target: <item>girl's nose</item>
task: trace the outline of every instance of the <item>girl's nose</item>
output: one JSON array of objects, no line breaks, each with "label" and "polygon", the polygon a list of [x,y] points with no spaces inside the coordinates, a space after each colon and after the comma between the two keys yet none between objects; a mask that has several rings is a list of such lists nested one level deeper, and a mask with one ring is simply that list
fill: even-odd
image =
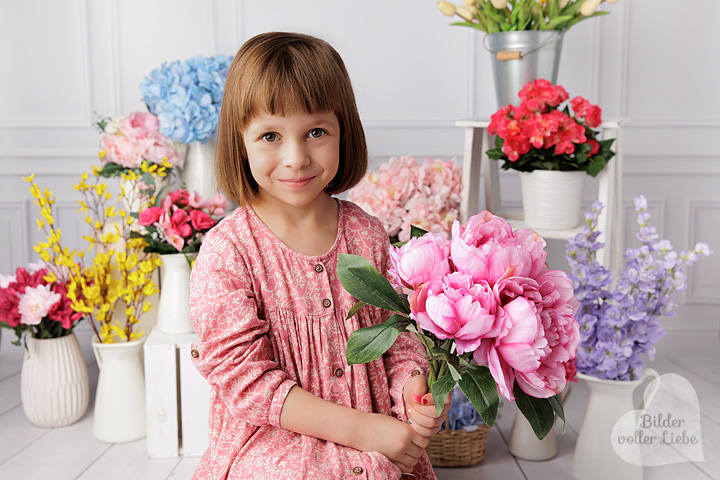
[{"label": "girl's nose", "polygon": [[293,141],[291,142],[286,142],[286,148],[283,157],[283,164],[288,167],[295,168],[301,168],[310,164],[310,155],[304,141]]}]

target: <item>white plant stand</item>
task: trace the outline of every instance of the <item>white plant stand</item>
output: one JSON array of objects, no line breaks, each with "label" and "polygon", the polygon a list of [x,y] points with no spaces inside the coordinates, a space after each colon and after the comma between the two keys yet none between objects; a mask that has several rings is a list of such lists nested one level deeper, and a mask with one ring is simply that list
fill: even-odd
[{"label": "white plant stand", "polygon": [[208,447],[209,441],[208,433],[209,403],[210,389],[206,379],[202,377],[193,364],[191,356],[191,344],[199,341],[196,334],[171,335],[160,333],[156,328],[149,335],[144,346],[145,375],[146,385],[147,438],[148,455],[151,458],[161,458],[202,455]]},{"label": "white plant stand", "polygon": [[[494,147],[494,139],[487,130],[491,120],[481,119],[456,120],[455,126],[465,128],[465,140],[463,162],[463,181],[461,199],[460,218],[463,223],[471,216],[480,211],[479,199],[480,195],[481,173],[485,171],[484,178],[485,209],[510,221],[513,229],[527,228],[523,220],[522,208],[502,208],[499,175],[499,162],[488,158],[486,151]],[[605,243],[605,248],[598,251],[597,260],[613,273],[618,271],[622,263],[622,192],[623,158],[621,144],[621,127],[630,120],[624,119],[605,120],[600,126],[602,139],[615,139],[612,149],[616,154],[598,175],[599,185],[597,199],[606,206],[598,220],[598,228],[602,233],[598,240]],[[565,230],[536,230],[543,238],[567,240],[583,230],[584,223],[578,227]]]}]

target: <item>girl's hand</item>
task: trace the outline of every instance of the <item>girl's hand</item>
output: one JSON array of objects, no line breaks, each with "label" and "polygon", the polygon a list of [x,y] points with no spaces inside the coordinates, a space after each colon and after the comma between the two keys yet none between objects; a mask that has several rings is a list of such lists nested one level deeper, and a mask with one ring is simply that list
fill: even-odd
[{"label": "girl's hand", "polygon": [[416,433],[411,426],[392,417],[381,414],[369,414],[360,432],[357,446],[360,451],[377,451],[384,455],[404,473],[412,473],[415,465],[429,443],[428,439]]},{"label": "girl's hand", "polygon": [[405,410],[409,420],[409,424],[412,426],[416,433],[428,438],[434,435],[441,429],[443,422],[447,419],[447,415],[451,405],[451,395],[446,398],[443,410],[439,416],[437,415],[433,398],[431,393],[427,393],[426,377],[418,375],[409,380],[405,385],[403,392],[403,396],[405,404]]}]

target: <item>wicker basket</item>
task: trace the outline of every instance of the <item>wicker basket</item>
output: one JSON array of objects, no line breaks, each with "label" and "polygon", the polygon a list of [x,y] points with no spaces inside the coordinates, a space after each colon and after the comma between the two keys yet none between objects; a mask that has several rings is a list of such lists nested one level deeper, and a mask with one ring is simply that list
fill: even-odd
[{"label": "wicker basket", "polygon": [[431,438],[430,443],[426,449],[428,455],[432,465],[435,467],[463,467],[475,465],[481,461],[485,456],[487,435],[490,427],[482,423],[475,431],[470,432],[463,430],[451,430],[447,429],[439,432]]}]

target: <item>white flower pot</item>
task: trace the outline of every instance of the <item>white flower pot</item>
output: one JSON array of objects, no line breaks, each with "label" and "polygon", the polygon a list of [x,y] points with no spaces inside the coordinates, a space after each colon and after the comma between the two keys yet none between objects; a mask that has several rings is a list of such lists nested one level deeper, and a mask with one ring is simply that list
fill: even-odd
[{"label": "white flower pot", "polygon": [[189,317],[189,303],[190,263],[198,254],[180,254],[168,254],[160,256],[162,260],[161,274],[160,299],[158,309],[156,328],[161,332],[167,334],[186,334],[194,332]]},{"label": "white flower pot", "polygon": [[556,436],[554,428],[541,440],[537,438],[529,422],[521,412],[517,409],[513,422],[508,442],[508,450],[514,456],[525,460],[538,461],[542,461],[551,459],[557,455],[558,450]]},{"label": "white flower pot", "polygon": [[115,343],[101,343],[94,337],[91,344],[100,369],[95,402],[93,422],[93,435],[100,441],[114,443],[133,441],[146,436],[146,402],[143,360],[143,350],[144,338],[138,341]]},{"label": "white flower pot", "polygon": [[216,143],[211,139],[207,139],[206,143],[194,142],[188,145],[184,164],[181,175],[181,179],[189,192],[195,191],[203,197],[208,198],[217,193],[217,185],[215,179],[214,165],[215,163],[215,151]]},{"label": "white flower pot", "polygon": [[[647,377],[658,377],[657,371],[647,368],[640,379],[633,381],[608,380],[577,373],[577,378],[586,382],[589,388],[588,400],[576,444],[572,469],[573,478],[577,480],[604,480],[608,479],[627,480],[643,480],[642,466],[627,462],[616,453],[611,443],[611,434],[616,423],[626,413],[634,410],[633,401],[633,392]],[[624,445],[629,448],[640,448],[636,445]],[[637,458],[641,458],[638,452]]]},{"label": "white flower pot", "polygon": [[89,403],[89,384],[87,368],[75,334],[71,333],[63,337],[47,339],[37,339],[27,336],[27,349],[23,362],[21,374],[21,397],[24,412],[30,422],[40,427],[52,428],[69,425],[81,419],[86,411]]},{"label": "white flower pot", "polygon": [[528,227],[537,229],[560,230],[577,227],[581,221],[581,204],[584,181],[587,174],[581,171],[562,171],[536,170],[531,172],[520,172],[524,220]]}]

